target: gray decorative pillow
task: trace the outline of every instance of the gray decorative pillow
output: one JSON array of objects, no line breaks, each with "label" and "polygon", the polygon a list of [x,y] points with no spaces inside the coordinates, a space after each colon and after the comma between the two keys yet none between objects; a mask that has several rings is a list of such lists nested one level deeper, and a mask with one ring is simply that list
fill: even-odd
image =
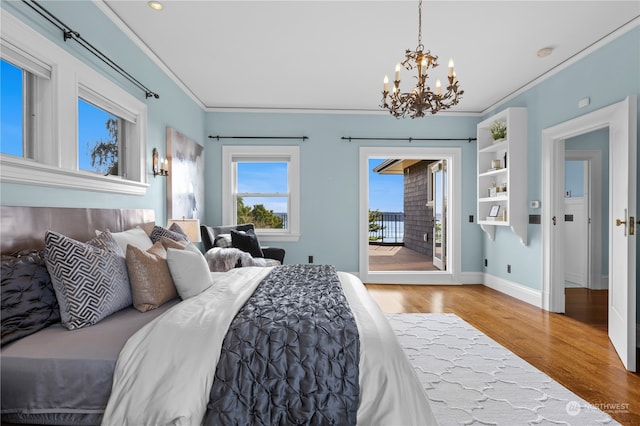
[{"label": "gray decorative pillow", "polygon": [[113,313],[130,306],[132,302],[130,287],[124,255],[116,242],[107,230],[85,244],[55,232],[47,231],[45,235],[45,260],[59,305],[62,323],[71,330],[93,325]]},{"label": "gray decorative pillow", "polygon": [[177,223],[172,223],[172,224],[168,229],[173,232],[174,232],[183,236],[185,240],[190,241],[187,234],[185,232]]},{"label": "gray decorative pillow", "polygon": [[176,241],[186,242],[190,242],[188,238],[184,235],[178,232],[177,232],[155,225],[150,235],[150,238],[153,244],[159,241],[164,237]]}]

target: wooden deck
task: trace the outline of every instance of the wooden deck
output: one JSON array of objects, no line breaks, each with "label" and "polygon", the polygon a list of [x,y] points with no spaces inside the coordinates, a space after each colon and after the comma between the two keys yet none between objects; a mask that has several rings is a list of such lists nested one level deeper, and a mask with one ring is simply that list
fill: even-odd
[{"label": "wooden deck", "polygon": [[383,245],[369,245],[369,271],[432,271],[439,270],[433,266],[432,257],[424,255],[403,246]]}]

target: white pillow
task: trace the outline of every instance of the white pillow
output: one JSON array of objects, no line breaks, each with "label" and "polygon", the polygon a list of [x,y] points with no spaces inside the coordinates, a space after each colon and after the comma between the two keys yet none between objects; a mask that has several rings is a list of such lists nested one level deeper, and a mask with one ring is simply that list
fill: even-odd
[{"label": "white pillow", "polygon": [[[126,231],[121,232],[111,233],[113,238],[122,250],[122,252],[126,254],[128,244],[132,245],[143,251],[146,251],[153,246],[153,243],[145,231],[140,226]],[[96,230],[96,235],[100,235],[103,231]]]},{"label": "white pillow", "polygon": [[175,286],[180,297],[184,300],[196,296],[211,286],[213,282],[208,265],[202,253],[189,250],[183,250],[172,248],[167,248],[167,261]]}]

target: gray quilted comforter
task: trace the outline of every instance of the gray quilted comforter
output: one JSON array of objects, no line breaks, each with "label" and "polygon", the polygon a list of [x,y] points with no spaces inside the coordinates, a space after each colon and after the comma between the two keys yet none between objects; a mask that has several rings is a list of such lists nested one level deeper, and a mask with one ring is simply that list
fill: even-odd
[{"label": "gray quilted comforter", "polygon": [[287,265],[274,269],[262,282],[234,319],[224,341],[213,384],[204,425],[238,424],[242,425],[345,424],[355,424],[359,401],[359,370],[360,344],[357,327],[334,267],[325,265]]}]

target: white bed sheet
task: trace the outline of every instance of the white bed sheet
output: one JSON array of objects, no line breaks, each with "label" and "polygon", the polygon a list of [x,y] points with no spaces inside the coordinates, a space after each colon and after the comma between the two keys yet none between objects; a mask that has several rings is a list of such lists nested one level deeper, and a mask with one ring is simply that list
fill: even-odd
[{"label": "white bed sheet", "polygon": [[[226,331],[236,314],[271,268],[248,267],[235,269],[223,274],[215,274],[215,282],[212,287],[196,297],[184,301],[149,324],[131,337],[121,352],[116,368],[111,396],[103,420],[104,425],[131,425],[154,424],[192,425],[200,423],[205,413],[210,390]],[[367,425],[429,425],[436,424],[424,391],[388,322],[359,279],[352,275],[340,272],[339,276],[346,296],[354,314],[359,331],[361,344],[360,373],[360,404],[357,415],[357,423]]]}]

